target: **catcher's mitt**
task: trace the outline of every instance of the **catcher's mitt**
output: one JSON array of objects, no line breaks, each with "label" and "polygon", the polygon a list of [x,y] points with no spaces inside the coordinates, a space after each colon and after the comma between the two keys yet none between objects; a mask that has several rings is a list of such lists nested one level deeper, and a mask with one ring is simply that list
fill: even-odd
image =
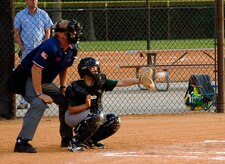
[{"label": "catcher's mitt", "polygon": [[145,86],[149,91],[151,91],[155,90],[155,85],[152,79],[153,70],[151,68],[147,68],[139,77],[139,82]]}]

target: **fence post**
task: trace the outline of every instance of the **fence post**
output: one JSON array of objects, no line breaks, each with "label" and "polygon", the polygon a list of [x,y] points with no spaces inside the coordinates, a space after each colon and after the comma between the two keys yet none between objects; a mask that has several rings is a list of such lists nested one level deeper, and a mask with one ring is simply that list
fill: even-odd
[{"label": "fence post", "polygon": [[13,24],[14,12],[13,14],[14,9],[13,4],[13,0],[5,0],[1,2],[0,9],[0,16],[1,14],[0,21],[0,34],[1,32],[0,39],[0,59],[1,57],[0,71],[0,118],[2,117],[3,118],[10,119],[15,117],[15,96],[9,93],[6,89],[7,79],[10,72],[13,69],[14,65],[14,57],[15,59],[14,50],[14,41]]},{"label": "fence post", "polygon": [[150,50],[150,4],[149,0],[146,0],[147,15],[147,22],[146,20],[147,24],[147,50]]},{"label": "fence post", "polygon": [[217,111],[219,113],[223,113],[224,111],[224,94],[225,88],[224,81],[225,83],[224,76],[224,55],[223,51],[224,51],[223,45],[224,41],[224,8],[223,10],[224,5],[224,1],[222,0],[217,0],[216,3],[216,16],[217,14],[216,21],[216,27],[217,44],[218,62],[218,94]]}]

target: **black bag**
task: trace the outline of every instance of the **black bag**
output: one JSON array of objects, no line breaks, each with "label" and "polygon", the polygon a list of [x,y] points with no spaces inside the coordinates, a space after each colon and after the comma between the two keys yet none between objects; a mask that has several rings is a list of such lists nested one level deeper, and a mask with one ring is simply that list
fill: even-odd
[{"label": "black bag", "polygon": [[16,94],[20,94],[24,96],[25,94],[25,87],[28,76],[28,75],[27,71],[24,70],[22,65],[18,65],[10,74],[7,81],[7,87],[6,89],[10,92]]}]

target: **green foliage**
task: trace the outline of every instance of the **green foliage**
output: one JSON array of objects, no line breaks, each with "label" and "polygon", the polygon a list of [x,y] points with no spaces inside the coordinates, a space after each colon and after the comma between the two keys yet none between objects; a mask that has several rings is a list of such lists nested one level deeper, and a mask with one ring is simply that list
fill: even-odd
[{"label": "green foliage", "polygon": [[[187,6],[206,5],[214,5],[216,1],[212,0],[100,0],[96,1],[84,0],[61,0],[61,4],[62,8],[71,8],[90,7],[146,7],[147,2],[148,2],[150,6]],[[43,8],[50,8],[54,7],[54,5],[60,3],[53,0],[39,0],[39,6]],[[17,8],[24,8],[25,4],[25,1],[23,0],[14,0],[14,7]]]}]

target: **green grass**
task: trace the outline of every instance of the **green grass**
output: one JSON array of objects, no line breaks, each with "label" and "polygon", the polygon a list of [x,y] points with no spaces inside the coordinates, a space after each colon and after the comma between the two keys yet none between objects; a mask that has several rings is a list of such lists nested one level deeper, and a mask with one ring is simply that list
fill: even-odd
[{"label": "green grass", "polygon": [[[79,50],[82,51],[114,51],[119,50],[117,51],[132,50],[146,50],[147,48],[147,42],[145,41],[91,41],[93,42],[87,41],[81,41],[79,45]],[[214,39],[197,39],[195,40],[154,40],[150,41],[150,49],[152,50],[156,50],[175,49],[195,49],[210,48],[214,48]]]},{"label": "green grass", "polygon": [[[136,50],[146,50],[147,48],[147,42],[142,40],[143,41],[139,41],[135,40],[137,41],[81,41],[79,44],[79,51],[117,51]],[[150,49],[153,50],[160,50],[179,49],[197,49],[214,48],[215,42],[214,44],[214,39],[201,39],[197,40],[198,39],[194,40],[151,40],[150,43]],[[15,52],[17,52],[18,48],[18,44],[15,44]]]}]

